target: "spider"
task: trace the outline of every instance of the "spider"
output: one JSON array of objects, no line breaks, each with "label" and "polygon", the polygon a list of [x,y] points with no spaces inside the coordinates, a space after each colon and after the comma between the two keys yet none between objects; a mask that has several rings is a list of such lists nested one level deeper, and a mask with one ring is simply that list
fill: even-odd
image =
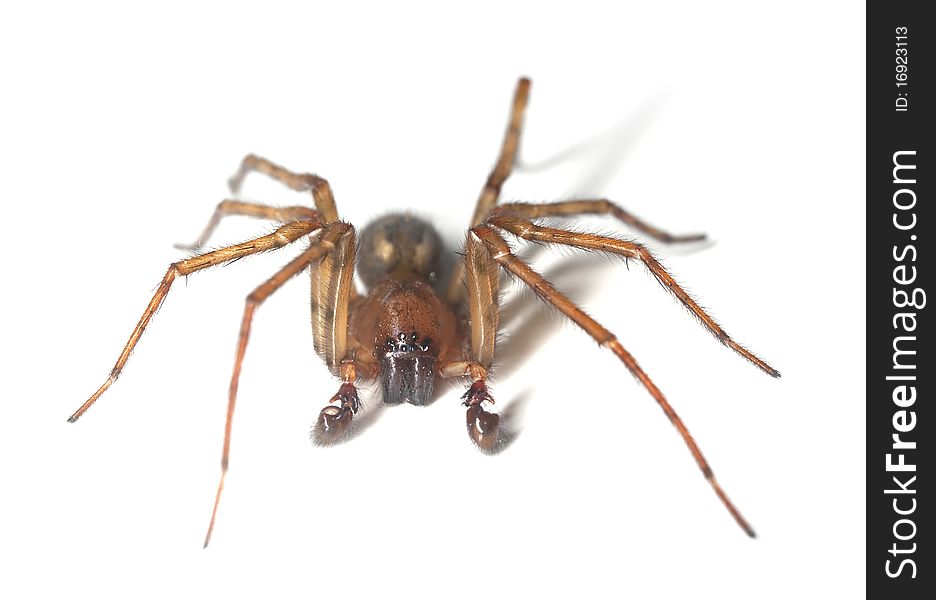
[{"label": "spider", "polygon": [[[241,369],[256,309],[288,280],[308,269],[311,275],[311,319],[315,351],[341,383],[312,428],[312,441],[325,446],[347,438],[355,415],[361,408],[357,384],[362,380],[379,380],[385,404],[428,404],[438,379],[466,378],[472,382],[462,396],[469,438],[482,450],[491,451],[498,444],[499,415],[486,409],[494,402],[487,385],[499,328],[499,288],[502,269],[526,285],[544,302],[559,310],[603,347],[613,352],[653,397],[680,434],[709,484],[739,526],[752,538],[756,534],[720,486],[695,440],[655,383],[611,332],[581,309],[512,251],[503,234],[546,245],[562,245],[621,256],[641,262],[661,285],[674,295],[718,340],[774,378],[780,373],[732,339],[683,289],[644,245],[622,239],[538,225],[537,218],[588,214],[609,215],[659,241],[673,243],[702,240],[705,234],[673,235],[648,224],[607,199],[582,199],[536,204],[517,202],[498,204],[501,188],[514,167],[531,82],[522,77],[516,86],[509,121],[498,158],[481,191],[466,236],[463,255],[444,285],[439,279],[439,258],[444,245],[430,222],[398,212],[378,219],[362,230],[359,244],[354,226],[340,220],[329,182],[317,175],[295,173],[256,155],[247,155],[228,184],[235,198],[246,175],[258,171],[297,191],[311,193],[316,208],[304,206],[275,207],[232,199],[220,201],[202,234],[188,247],[193,257],[171,263],[105,382],[67,420],[74,423],[116,381],[136,344],[177,278],[306,239],[309,246],[246,297],[228,398],[219,481],[204,546],[211,538],[228,468],[232,424]],[[199,253],[223,217],[242,214],[279,223],[273,233],[209,252]],[[358,291],[353,280],[355,269],[368,292]]]}]

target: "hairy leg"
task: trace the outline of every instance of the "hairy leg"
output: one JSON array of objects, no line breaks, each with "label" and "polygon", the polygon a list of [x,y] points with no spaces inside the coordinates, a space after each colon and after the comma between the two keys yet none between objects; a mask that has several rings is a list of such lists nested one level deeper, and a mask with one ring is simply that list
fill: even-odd
[{"label": "hairy leg", "polygon": [[316,209],[321,212],[327,222],[333,222],[339,220],[334,197],[328,181],[321,177],[310,173],[296,173],[289,170],[264,158],[249,153],[243,160],[237,172],[229,179],[228,183],[232,193],[237,194],[246,175],[255,171],[266,175],[284,184],[296,191],[303,192],[307,191],[312,194]]},{"label": "hairy leg", "polygon": [[506,215],[532,219],[540,217],[577,215],[582,214],[610,214],[631,227],[646,234],[659,241],[669,243],[700,241],[706,239],[706,234],[696,234],[674,235],[656,227],[638,218],[616,204],[606,199],[577,199],[579,200],[558,201],[539,204],[515,202],[503,204],[492,209],[491,215]]},{"label": "hairy leg", "polygon": [[291,222],[299,220],[318,219],[323,220],[321,214],[317,210],[303,206],[275,207],[257,203],[253,203],[227,199],[219,203],[206,226],[194,243],[190,244],[176,244],[175,248],[195,252],[200,251],[207,242],[222,219],[227,216],[238,215],[270,220],[285,224]]},{"label": "hairy leg", "polygon": [[653,397],[682,437],[707,481],[737,523],[749,536],[754,537],[755,533],[722,489],[703,454],[681,419],[662,393],[639,365],[632,355],[624,348],[613,334],[592,318],[556,289],[544,278],[525,263],[513,255],[505,240],[493,229],[485,224],[472,229],[470,233],[486,246],[492,257],[504,269],[524,282],[546,303],[556,308],[568,317],[603,347],[612,351]]},{"label": "hairy leg", "polygon": [[318,239],[312,241],[309,248],[291,261],[247,296],[238,341],[233,371],[229,389],[229,395],[225,426],[221,465],[221,472],[211,517],[204,544],[208,545],[213,529],[228,467],[233,417],[236,403],[240,372],[251,330],[254,313],[267,298],[279,289],[289,280],[333,250],[341,238],[352,231],[350,225],[338,222],[325,225]]},{"label": "hairy leg", "polygon": [[[496,204],[500,195],[501,188],[513,169],[519,145],[523,117],[528,100],[531,83],[528,78],[522,78],[518,81],[515,91],[509,120],[498,159],[488,177],[478,199],[470,225],[474,226],[480,223]],[[450,304],[458,304],[463,296],[462,278],[464,274],[464,265],[457,264],[448,285],[446,297]]]},{"label": "hairy leg", "polygon": [[500,228],[526,240],[564,245],[585,249],[602,251],[638,260],[643,263],[656,279],[676,297],[717,339],[766,373],[774,377],[779,377],[781,373],[732,339],[704,309],[683,289],[650,252],[643,246],[636,243],[609,237],[539,226],[526,219],[503,215],[493,215],[486,220],[486,224]]},{"label": "hairy leg", "polygon": [[116,381],[149,322],[165,299],[175,279],[214,266],[228,263],[251,255],[285,246],[321,228],[323,223],[317,219],[293,222],[283,225],[272,233],[243,243],[230,246],[198,256],[172,263],[164,276],[105,382],[67,421],[74,422]]}]

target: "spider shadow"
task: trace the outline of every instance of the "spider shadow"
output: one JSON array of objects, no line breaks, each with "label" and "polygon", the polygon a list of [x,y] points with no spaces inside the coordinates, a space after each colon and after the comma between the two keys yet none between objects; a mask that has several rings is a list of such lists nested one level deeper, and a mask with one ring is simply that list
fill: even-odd
[{"label": "spider shadow", "polygon": [[619,165],[636,147],[640,139],[649,129],[665,102],[666,93],[658,92],[644,101],[634,112],[603,130],[537,161],[529,161],[518,159],[516,166],[517,173],[534,173],[541,172],[571,161],[586,158],[585,167],[570,185],[571,191],[576,194],[583,192],[593,194],[605,186],[619,169]]},{"label": "spider shadow", "polygon": [[[661,91],[649,97],[633,112],[608,128],[537,161],[518,160],[515,168],[518,173],[536,174],[571,161],[580,161],[583,166],[568,187],[566,196],[578,198],[601,198],[606,196],[602,193],[615,174],[621,172],[621,165],[637,146],[641,139],[647,132],[665,104],[667,94]],[[700,241],[667,245],[667,253],[677,255],[693,254],[712,247],[715,243],[710,237]],[[645,238],[643,234],[614,219],[614,224]],[[646,215],[652,223],[657,222],[656,215]],[[665,230],[667,224],[661,223]],[[610,197],[613,202],[617,199]]]},{"label": "spider shadow", "polygon": [[532,388],[527,387],[504,404],[504,409],[499,412],[500,420],[497,441],[491,450],[484,453],[494,455],[498,454],[514,443],[522,432],[521,421],[523,412],[532,396]]},{"label": "spider shadow", "polygon": [[[498,342],[495,376],[506,378],[512,376],[525,362],[523,358],[532,354],[558,332],[561,326],[568,322],[534,295],[522,287],[503,304],[501,311],[501,325],[510,331]],[[610,261],[597,260],[592,255],[571,256],[544,272],[544,276],[578,304],[589,298],[590,283],[608,277],[611,270],[620,267]]]},{"label": "spider shadow", "polygon": [[[500,419],[498,433],[498,438],[495,444],[490,450],[478,449],[482,453],[492,455],[498,454],[514,443],[522,431],[520,424],[521,415],[527,403],[532,396],[532,388],[526,388],[506,402],[498,401],[498,405],[504,408],[498,412]],[[452,388],[461,388],[462,383],[458,380],[440,380],[441,384],[433,395],[432,405],[442,397],[452,393]]]},{"label": "spider shadow", "polygon": [[[511,332],[498,342],[498,358],[492,374],[494,381],[498,378],[510,378],[525,361],[522,357],[529,356],[551,337],[555,335],[565,321],[552,312],[532,293],[524,293],[525,288],[521,288],[501,306],[501,323],[510,328]],[[589,289],[588,283],[600,276],[607,276],[609,270],[617,266],[606,261],[595,260],[593,256],[582,255],[568,257],[544,273],[547,278],[569,293],[581,300],[585,290]],[[501,406],[505,407],[499,412],[500,420],[497,443],[489,450],[481,450],[485,454],[496,455],[504,451],[516,441],[522,433],[522,415],[533,394],[533,387],[526,387]],[[446,389],[453,383],[447,380]]]}]

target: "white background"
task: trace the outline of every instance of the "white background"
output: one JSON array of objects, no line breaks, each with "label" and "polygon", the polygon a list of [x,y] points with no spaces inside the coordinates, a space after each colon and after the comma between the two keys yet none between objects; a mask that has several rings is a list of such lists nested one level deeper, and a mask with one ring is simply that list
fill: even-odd
[{"label": "white background", "polygon": [[[328,597],[622,597],[856,597],[864,582],[864,8],[855,2],[790,2],[772,9],[745,2],[578,3],[559,9],[520,5],[291,7],[256,2],[212,7],[37,4],[0,11],[0,197],[3,203],[2,408],[0,423],[0,596],[5,598]],[[183,257],[171,244],[192,241],[225,191],[225,181],[248,151],[330,179],[343,217],[360,227],[380,212],[407,207],[436,222],[452,249],[458,244],[501,138],[515,80],[522,73],[534,79],[521,160],[534,166],[604,132],[604,142],[549,169],[519,171],[504,188],[504,198],[540,201],[591,195],[608,196],[659,226],[678,232],[706,231],[715,243],[691,248],[652,247],[732,334],[784,372],[773,381],[717,343],[639,267],[598,261],[575,297],[619,336],[681,413],[727,490],[760,534],[754,542],[743,535],[710,490],[672,426],[623,366],[572,326],[534,319],[529,350],[504,356],[494,394],[522,431],[505,451],[493,457],[476,452],[466,437],[458,387],[428,408],[388,407],[347,446],[322,450],[308,444],[308,428],[337,385],[312,352],[305,277],[291,283],[259,310],[244,367],[228,483],[212,545],[200,549],[217,478],[227,388],[244,296],[299,249],[239,262],[178,281],[119,381],[77,425],[64,420],[103,380],[169,262]],[[282,204],[308,200],[255,177],[246,183],[246,197]],[[231,219],[212,242],[219,245],[270,231],[268,223]],[[579,225],[636,235],[600,218]]]}]

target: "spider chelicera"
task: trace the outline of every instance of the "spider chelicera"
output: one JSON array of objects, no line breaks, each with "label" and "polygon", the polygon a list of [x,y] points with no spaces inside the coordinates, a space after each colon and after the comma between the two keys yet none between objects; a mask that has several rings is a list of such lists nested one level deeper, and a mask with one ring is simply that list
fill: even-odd
[{"label": "spider chelicera", "polygon": [[[672,277],[644,245],[622,239],[537,225],[537,218],[589,214],[611,215],[662,243],[700,241],[705,235],[672,235],[642,221],[607,199],[581,199],[538,204],[514,202],[497,205],[501,187],[513,169],[531,82],[524,78],[517,83],[508,126],[499,156],[482,189],[466,236],[463,260],[457,262],[447,284],[436,286],[442,242],[430,223],[407,214],[389,214],[365,227],[358,242],[354,226],[340,220],[329,183],[318,175],[294,173],[259,156],[247,155],[228,185],[235,196],[247,174],[256,170],[300,192],[310,192],[316,208],[301,206],[275,207],[231,199],[220,202],[204,231],[190,247],[195,256],[171,264],[103,385],[67,420],[74,422],[116,381],[143,332],[178,277],[306,239],[309,247],[247,296],[229,391],[220,476],[205,545],[210,541],[228,466],[232,423],[241,368],[255,310],[291,277],[309,269],[311,276],[311,305],[314,348],[341,384],[319,416],[312,432],[312,441],[326,446],[348,436],[354,416],[361,408],[356,384],[361,380],[379,379],[384,403],[428,404],[438,378],[467,378],[472,382],[462,397],[469,437],[481,450],[492,451],[499,443],[499,415],[485,408],[493,402],[487,383],[499,327],[499,284],[502,269],[533,290],[542,301],[554,307],[618,357],[658,403],[682,437],[710,485],[741,528],[753,538],[755,533],[721,488],[703,454],[666,398],[618,339],[510,250],[503,233],[547,245],[562,245],[612,254],[640,261],[718,340],[771,376],[780,377],[775,369],[733,340]],[[281,223],[274,233],[198,255],[223,216],[244,215]],[[355,266],[367,293],[358,292],[354,282]]]}]

